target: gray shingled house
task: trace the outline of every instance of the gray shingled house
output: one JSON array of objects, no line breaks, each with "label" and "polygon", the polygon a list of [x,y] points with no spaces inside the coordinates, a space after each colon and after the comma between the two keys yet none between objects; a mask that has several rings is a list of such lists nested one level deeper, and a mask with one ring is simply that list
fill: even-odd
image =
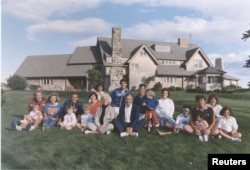
[{"label": "gray shingled house", "polygon": [[28,56],[17,70],[15,74],[19,75],[26,78],[29,84],[39,85],[46,90],[82,90],[89,89],[91,86],[88,81],[88,70],[92,68],[94,64],[102,64],[105,75],[105,86],[106,90],[111,90],[119,86],[120,79],[125,78],[128,80],[129,88],[136,87],[141,83],[143,78],[154,76],[156,78],[149,84],[149,88],[159,81],[164,88],[172,86],[179,87],[186,89],[199,87],[208,90],[220,89],[223,87],[231,84],[238,85],[239,79],[226,75],[220,58],[216,59],[215,64],[215,68],[201,48],[194,44],[188,43],[186,39],[179,38],[177,43],[139,40],[125,39],[121,39],[121,28],[112,28],[112,38],[98,37],[96,46],[91,46],[77,47],[72,54],[50,55],[46,55]]}]

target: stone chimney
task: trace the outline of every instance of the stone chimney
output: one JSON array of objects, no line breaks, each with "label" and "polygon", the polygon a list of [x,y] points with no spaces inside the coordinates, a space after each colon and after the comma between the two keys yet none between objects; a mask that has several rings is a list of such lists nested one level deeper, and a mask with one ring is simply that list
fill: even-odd
[{"label": "stone chimney", "polygon": [[113,27],[112,30],[112,40],[111,44],[112,48],[112,63],[115,64],[120,64],[121,62],[121,29],[119,28]]},{"label": "stone chimney", "polygon": [[222,58],[216,58],[215,61],[215,68],[216,68],[223,71],[224,70],[223,61],[222,63]]},{"label": "stone chimney", "polygon": [[181,47],[188,47],[188,44],[187,39],[183,38],[179,38],[178,41],[178,45]]}]

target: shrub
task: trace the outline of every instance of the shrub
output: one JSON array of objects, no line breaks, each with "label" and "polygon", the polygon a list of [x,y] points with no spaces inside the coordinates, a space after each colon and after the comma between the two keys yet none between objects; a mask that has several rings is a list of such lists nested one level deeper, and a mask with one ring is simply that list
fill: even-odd
[{"label": "shrub", "polygon": [[160,91],[162,88],[162,84],[159,82],[157,82],[153,87],[152,89],[155,91]]},{"label": "shrub", "polygon": [[7,80],[7,82],[8,86],[14,90],[23,90],[27,87],[27,83],[26,79],[22,77],[17,75],[12,75],[14,76],[10,76]]},{"label": "shrub", "polygon": [[184,90],[184,89],[180,87],[176,87],[176,91],[180,91]]},{"label": "shrub", "polygon": [[223,92],[222,91],[221,89],[216,89],[212,92],[219,93]]},{"label": "shrub", "polygon": [[31,90],[37,90],[42,86],[38,85],[34,85],[32,84],[27,87]]},{"label": "shrub", "polygon": [[175,91],[176,90],[175,86],[170,86],[169,89],[171,91]]},{"label": "shrub", "polygon": [[133,91],[137,90],[136,89],[136,86],[132,86],[131,89]]}]

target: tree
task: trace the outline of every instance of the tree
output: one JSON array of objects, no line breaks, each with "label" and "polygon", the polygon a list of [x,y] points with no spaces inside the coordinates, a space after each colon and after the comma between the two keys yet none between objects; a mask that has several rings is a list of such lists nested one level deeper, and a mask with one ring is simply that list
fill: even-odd
[{"label": "tree", "polygon": [[[245,42],[249,37],[250,39],[250,30],[247,30],[244,34],[243,32],[243,36],[242,38]],[[250,68],[250,55],[249,54],[249,59],[245,61],[247,62],[246,63],[243,67]]]},{"label": "tree", "polygon": [[146,78],[145,76],[143,77],[142,77],[141,81],[147,86],[148,86],[150,82],[155,80],[155,78],[156,77],[152,76]]},{"label": "tree", "polygon": [[27,86],[28,85],[26,79],[22,77],[17,75],[12,75],[14,76],[10,76],[7,80],[7,82],[8,86],[14,90],[24,90]]},{"label": "tree", "polygon": [[104,80],[105,76],[104,72],[102,70],[102,66],[100,65],[94,65],[93,68],[88,70],[88,73],[90,85],[92,88],[96,86],[98,84],[104,84]]},{"label": "tree", "polygon": [[244,32],[243,35],[242,39],[245,41],[250,37],[250,30],[247,30],[245,34]]}]

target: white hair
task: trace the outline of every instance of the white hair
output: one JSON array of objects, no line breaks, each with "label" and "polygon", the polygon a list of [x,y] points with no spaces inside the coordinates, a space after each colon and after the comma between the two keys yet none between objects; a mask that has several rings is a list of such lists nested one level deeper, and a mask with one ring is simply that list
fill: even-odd
[{"label": "white hair", "polygon": [[101,102],[103,102],[104,98],[108,98],[109,102],[110,105],[112,101],[112,100],[111,96],[107,93],[106,93],[102,95],[101,98]]}]

